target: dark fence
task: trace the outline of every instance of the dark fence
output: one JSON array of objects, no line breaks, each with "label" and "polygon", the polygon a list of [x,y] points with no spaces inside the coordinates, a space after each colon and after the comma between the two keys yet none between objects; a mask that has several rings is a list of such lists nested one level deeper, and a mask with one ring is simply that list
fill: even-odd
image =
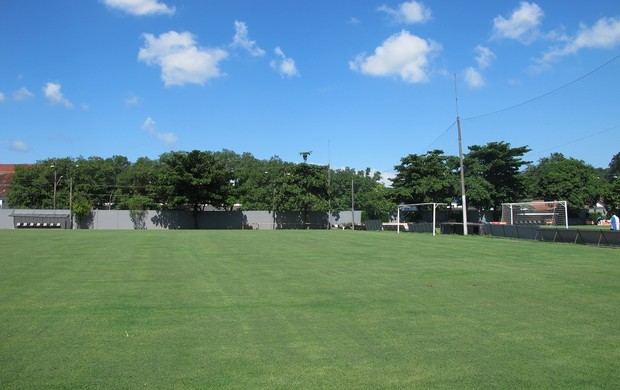
[{"label": "dark fence", "polygon": [[620,246],[620,231],[581,229],[570,229],[532,226],[512,225],[490,224],[485,227],[488,234],[497,237],[502,237],[535,240],[549,242],[554,242],[595,245],[600,246]]},{"label": "dark fence", "polygon": [[[463,223],[453,222],[445,222],[440,224],[440,230],[441,234],[457,234],[464,235]],[[484,224],[480,223],[467,223],[468,234],[479,235],[484,233]]]},{"label": "dark fence", "polygon": [[431,223],[421,222],[417,222],[419,223],[412,223],[408,224],[408,232],[425,233],[432,233],[435,226]]}]

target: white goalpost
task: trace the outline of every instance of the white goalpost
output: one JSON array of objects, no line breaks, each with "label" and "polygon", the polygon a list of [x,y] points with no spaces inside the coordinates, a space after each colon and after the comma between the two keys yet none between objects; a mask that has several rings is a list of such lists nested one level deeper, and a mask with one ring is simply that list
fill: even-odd
[{"label": "white goalpost", "polygon": [[446,206],[446,203],[414,203],[412,204],[402,204],[398,205],[397,216],[397,233],[400,233],[401,217],[401,210],[404,211],[414,212],[425,206],[432,207],[432,235],[435,236],[436,234],[436,210],[438,206]]},{"label": "white goalpost", "polygon": [[567,201],[531,201],[533,202],[507,203],[502,204],[502,222],[511,225],[525,224],[536,225],[562,226],[568,229],[568,218]]}]

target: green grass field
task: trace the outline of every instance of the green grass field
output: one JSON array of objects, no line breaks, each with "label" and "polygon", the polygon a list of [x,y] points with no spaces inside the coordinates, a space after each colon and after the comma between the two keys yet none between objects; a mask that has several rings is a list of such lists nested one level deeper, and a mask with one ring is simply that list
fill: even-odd
[{"label": "green grass field", "polygon": [[338,231],[44,231],[0,230],[0,389],[115,388],[343,389],[388,388],[520,389],[525,388],[620,388],[620,249],[486,238],[386,232]]}]

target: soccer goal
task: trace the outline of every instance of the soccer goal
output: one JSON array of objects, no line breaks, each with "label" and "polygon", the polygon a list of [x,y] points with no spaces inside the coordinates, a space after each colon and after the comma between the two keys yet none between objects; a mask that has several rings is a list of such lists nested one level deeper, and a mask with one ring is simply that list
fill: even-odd
[{"label": "soccer goal", "polygon": [[568,229],[567,201],[532,201],[534,202],[510,203],[506,203],[502,204],[502,222],[513,225],[521,225],[525,224],[536,225],[562,226]]},{"label": "soccer goal", "polygon": [[[431,232],[434,237],[436,235],[437,219],[437,212],[439,207],[445,210],[446,203],[417,203],[413,204],[402,204],[398,205],[397,216],[397,231],[399,234],[402,227],[409,231],[422,232]],[[403,222],[407,218],[411,223]]]}]

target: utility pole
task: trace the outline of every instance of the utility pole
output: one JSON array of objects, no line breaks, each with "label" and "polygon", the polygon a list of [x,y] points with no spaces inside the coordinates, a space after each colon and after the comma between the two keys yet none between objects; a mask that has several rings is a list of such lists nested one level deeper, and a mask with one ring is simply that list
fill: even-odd
[{"label": "utility pole", "polygon": [[73,182],[73,177],[70,178],[69,198],[69,205],[70,225],[70,229],[73,229],[73,215],[72,210]]},{"label": "utility pole", "polygon": [[351,182],[351,203],[352,221],[352,230],[355,230],[354,223],[355,225],[355,220],[354,201],[354,179],[352,179]]},{"label": "utility pole", "polygon": [[454,73],[455,87],[456,112],[457,116],[458,142],[459,150],[460,170],[461,186],[462,202],[463,224],[463,234],[466,235],[468,234],[467,220],[466,191],[464,173],[463,155],[462,146],[462,142],[460,120],[459,112],[458,107],[458,97],[457,90],[456,73]]}]

